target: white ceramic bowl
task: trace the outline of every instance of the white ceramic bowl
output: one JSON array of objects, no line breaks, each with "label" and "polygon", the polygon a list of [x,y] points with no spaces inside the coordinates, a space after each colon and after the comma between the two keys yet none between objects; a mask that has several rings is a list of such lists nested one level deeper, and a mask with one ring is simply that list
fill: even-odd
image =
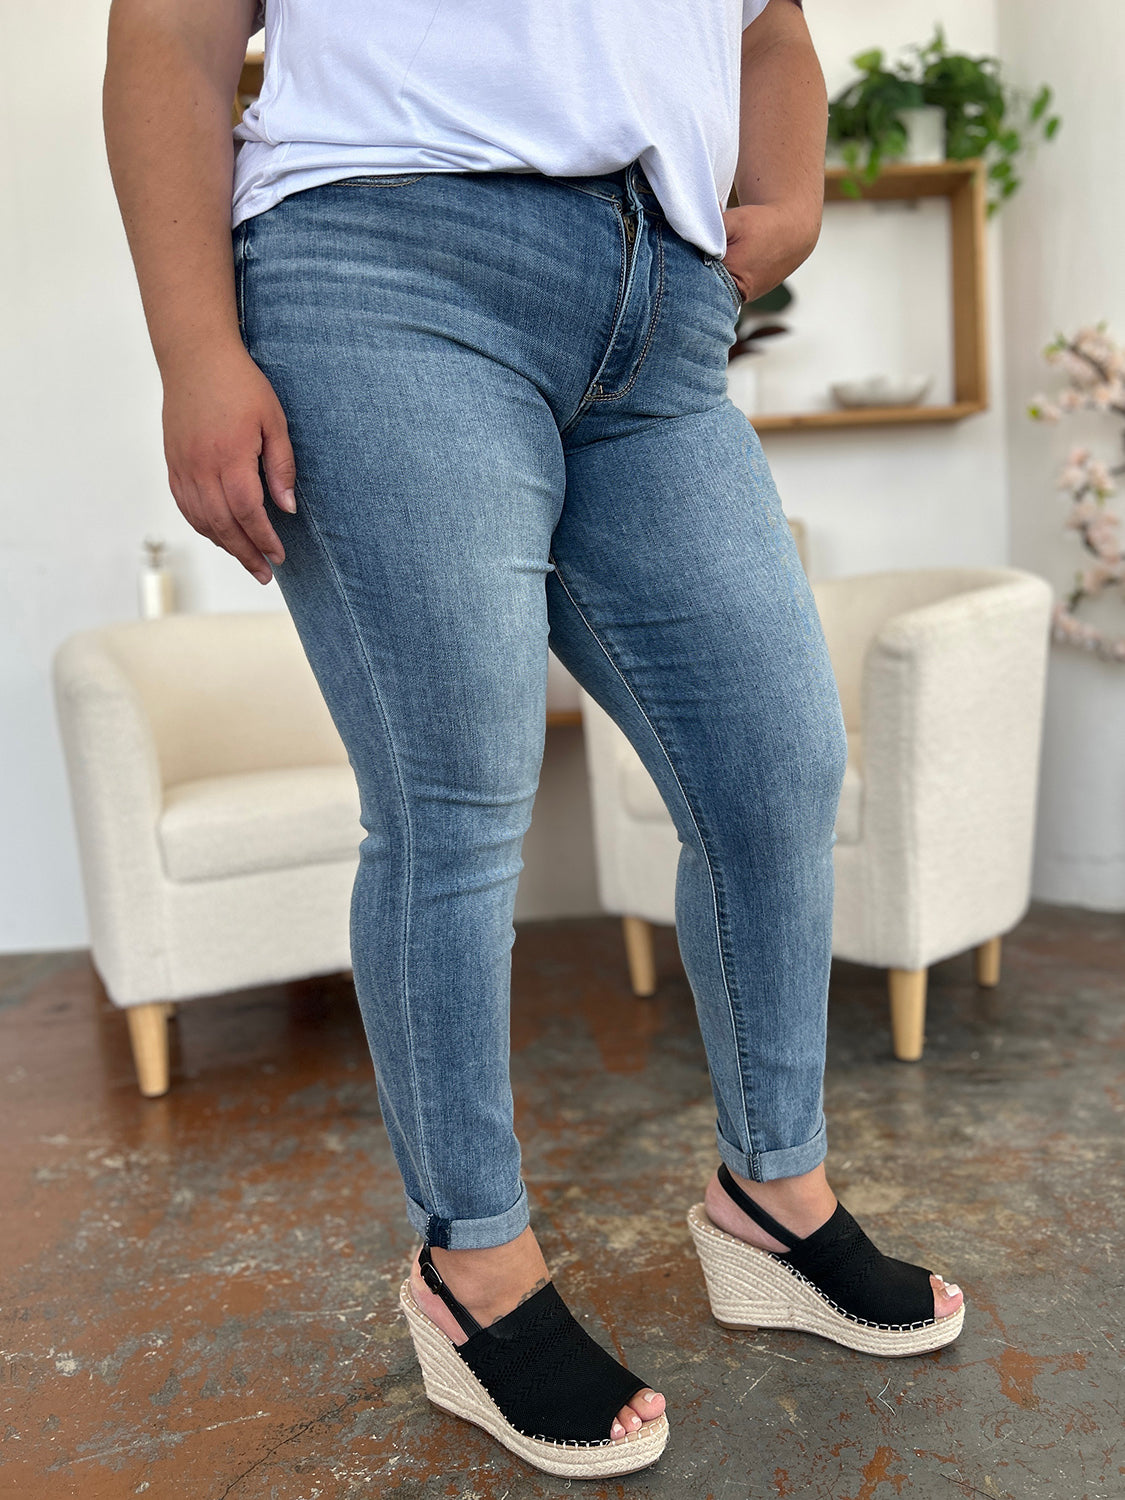
[{"label": "white ceramic bowl", "polygon": [[831,394],[838,404],[847,407],[914,405],[920,402],[932,384],[933,375],[921,374],[896,376],[881,374],[860,379],[833,382],[830,386]]}]

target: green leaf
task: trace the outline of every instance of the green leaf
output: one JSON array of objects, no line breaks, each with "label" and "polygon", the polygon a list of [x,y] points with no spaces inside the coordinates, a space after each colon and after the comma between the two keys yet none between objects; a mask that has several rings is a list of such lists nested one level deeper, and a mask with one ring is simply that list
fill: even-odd
[{"label": "green leaf", "polygon": [[1049,140],[1053,138],[1061,124],[1061,118],[1057,116],[1052,116],[1047,122],[1044,131],[1045,137]]},{"label": "green leaf", "polygon": [[777,287],[757,298],[744,304],[744,310],[759,313],[779,313],[789,306],[793,300],[793,294],[783,280]]},{"label": "green leaf", "polygon": [[875,72],[881,69],[884,55],[882,49],[875,48],[855,55],[852,59],[853,64],[863,72]]}]

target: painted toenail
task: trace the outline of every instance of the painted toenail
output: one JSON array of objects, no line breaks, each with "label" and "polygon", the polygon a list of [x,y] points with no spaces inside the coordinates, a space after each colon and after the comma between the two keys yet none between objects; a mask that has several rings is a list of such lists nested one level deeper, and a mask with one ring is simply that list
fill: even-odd
[{"label": "painted toenail", "polygon": [[638,1414],[632,1413],[629,1419],[629,1423],[631,1427],[636,1428],[640,1426],[642,1420]]},{"label": "painted toenail", "polygon": [[612,1436],[616,1438],[621,1437],[625,1435],[625,1429],[619,1421],[614,1421],[612,1429]]},{"label": "painted toenail", "polygon": [[946,1292],[951,1297],[955,1297],[961,1294],[961,1288],[955,1284],[946,1284]]},{"label": "painted toenail", "polygon": [[645,1390],[640,1393],[640,1398],[649,1401],[657,1400],[658,1393],[651,1390]]}]

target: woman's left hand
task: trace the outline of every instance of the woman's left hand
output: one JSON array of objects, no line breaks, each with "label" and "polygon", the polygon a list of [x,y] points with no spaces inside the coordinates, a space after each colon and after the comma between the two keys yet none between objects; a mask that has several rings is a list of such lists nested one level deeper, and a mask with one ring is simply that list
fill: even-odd
[{"label": "woman's left hand", "polygon": [[781,203],[741,206],[726,210],[723,215],[727,236],[727,246],[723,261],[746,300],[754,300],[777,286],[809,256],[819,235],[819,222],[812,227],[803,221],[801,215]]}]

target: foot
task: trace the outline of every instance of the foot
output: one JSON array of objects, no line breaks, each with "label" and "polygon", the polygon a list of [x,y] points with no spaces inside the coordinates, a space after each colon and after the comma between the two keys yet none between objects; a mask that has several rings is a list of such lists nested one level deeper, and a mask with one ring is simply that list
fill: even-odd
[{"label": "foot", "polygon": [[[806,1237],[827,1222],[835,1211],[837,1200],[827,1182],[823,1165],[799,1177],[778,1179],[768,1182],[757,1182],[732,1172],[735,1182],[770,1215],[800,1238]],[[723,1188],[715,1172],[705,1190],[704,1203],[708,1216],[718,1228],[760,1249],[776,1252],[784,1252],[788,1247],[760,1227],[742,1211]],[[929,1281],[934,1295],[934,1317],[940,1319],[955,1313],[962,1304],[963,1296],[960,1287],[945,1282],[942,1277],[932,1274]]]},{"label": "foot", "polygon": [[[530,1225],[514,1240],[494,1248],[475,1250],[449,1250],[432,1247],[433,1262],[453,1294],[484,1327],[514,1309],[548,1283],[551,1277]],[[468,1337],[442,1299],[422,1282],[416,1253],[410,1272],[411,1291],[420,1310],[459,1346]],[[647,1389],[637,1394],[615,1417],[609,1436],[619,1442],[665,1411],[664,1395]]]}]

